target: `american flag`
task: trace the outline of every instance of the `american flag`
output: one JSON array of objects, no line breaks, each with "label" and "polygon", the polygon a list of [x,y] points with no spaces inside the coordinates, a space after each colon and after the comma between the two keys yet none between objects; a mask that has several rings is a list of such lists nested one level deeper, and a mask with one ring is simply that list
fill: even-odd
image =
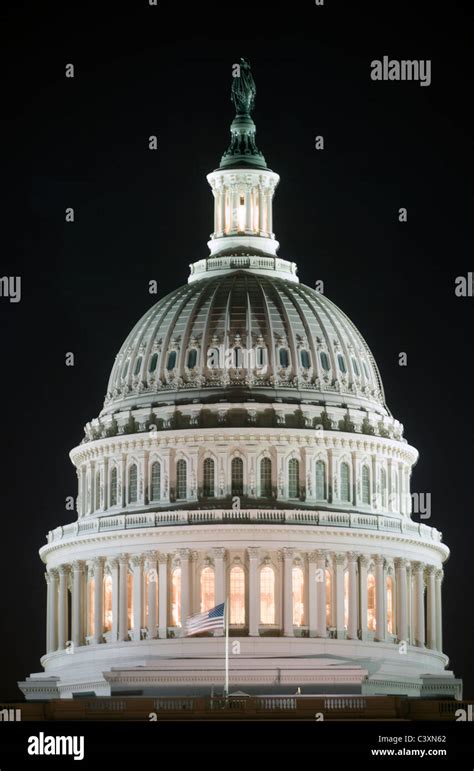
[{"label": "american flag", "polygon": [[190,616],[185,623],[185,636],[190,636],[202,632],[215,629],[224,629],[224,617],[225,603],[221,603],[208,611]]}]

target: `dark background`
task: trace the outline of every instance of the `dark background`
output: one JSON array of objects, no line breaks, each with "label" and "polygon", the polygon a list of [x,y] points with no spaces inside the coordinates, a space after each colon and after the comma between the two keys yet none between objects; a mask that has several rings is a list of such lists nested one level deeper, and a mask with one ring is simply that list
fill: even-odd
[{"label": "dark background", "polygon": [[[22,276],[22,301],[15,305],[0,297],[0,335],[2,613],[0,699],[19,699],[16,681],[40,669],[39,658],[44,653],[46,585],[38,552],[47,531],[74,518],[65,508],[65,496],[76,495],[76,477],[67,452],[82,440],[84,424],[100,411],[114,357],[133,324],[157,298],[148,295],[148,281],[157,279],[160,297],[187,280],[189,263],[205,257],[213,220],[213,199],[204,175],[218,166],[229,139],[231,67],[243,55],[250,57],[257,86],[257,139],[270,167],[282,175],[274,206],[274,229],[281,244],[280,256],[298,262],[300,279],[309,285],[323,278],[327,295],[341,306],[365,336],[379,364],[390,409],[404,424],[407,440],[421,451],[413,477],[413,490],[432,494],[432,518],[424,522],[440,529],[453,553],[444,571],[444,646],[457,676],[464,677],[466,696],[474,696],[472,657],[473,412],[471,375],[473,298],[456,298],[454,279],[474,269],[470,244],[472,100],[471,63],[472,16],[460,3],[368,2],[290,2],[182,3],[133,1],[124,4],[71,2],[54,8],[4,2],[1,21],[4,39],[2,105],[5,111],[1,274]],[[370,61],[384,57],[432,60],[432,84],[370,81]],[[73,206],[77,222],[64,223],[64,209]],[[314,150],[314,136],[324,135],[325,151]],[[148,136],[157,134],[159,150],[148,151]],[[65,79],[65,64],[75,64],[76,78]],[[76,367],[65,367],[65,352],[75,353]],[[399,207],[408,208],[408,223],[398,223]],[[400,351],[408,354],[408,367],[397,366]]]}]

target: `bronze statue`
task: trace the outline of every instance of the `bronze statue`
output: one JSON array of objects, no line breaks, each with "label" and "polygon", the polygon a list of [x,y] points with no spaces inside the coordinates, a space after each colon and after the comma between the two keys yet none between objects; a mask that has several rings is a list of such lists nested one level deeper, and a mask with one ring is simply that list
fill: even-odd
[{"label": "bronze statue", "polygon": [[241,62],[239,66],[240,70],[240,74],[234,76],[231,91],[231,98],[235,106],[237,115],[245,115],[249,116],[254,107],[255,102],[256,88],[255,83],[251,71],[250,62],[245,57],[241,57]]}]

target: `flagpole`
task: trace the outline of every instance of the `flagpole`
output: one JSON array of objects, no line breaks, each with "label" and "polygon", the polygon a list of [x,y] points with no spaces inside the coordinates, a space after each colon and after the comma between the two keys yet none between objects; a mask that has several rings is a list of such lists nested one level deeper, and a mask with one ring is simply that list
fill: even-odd
[{"label": "flagpole", "polygon": [[225,674],[224,695],[227,700],[229,689],[229,652],[228,648],[229,638],[229,618],[228,599],[226,599],[225,604],[225,613],[224,611],[225,619]]}]

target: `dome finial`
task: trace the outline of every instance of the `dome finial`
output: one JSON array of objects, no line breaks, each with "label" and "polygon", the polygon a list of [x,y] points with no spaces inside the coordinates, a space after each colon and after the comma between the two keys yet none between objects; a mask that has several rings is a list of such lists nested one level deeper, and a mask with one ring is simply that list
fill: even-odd
[{"label": "dome finial", "polygon": [[231,98],[234,104],[237,116],[249,116],[253,110],[255,105],[256,88],[254,79],[252,75],[250,61],[245,57],[241,57],[241,63],[234,65],[233,72],[233,80],[231,90]]},{"label": "dome finial", "polygon": [[267,168],[264,156],[257,147],[255,142],[256,126],[251,116],[255,103],[256,89],[255,82],[252,75],[250,63],[247,58],[242,57],[239,64],[234,64],[232,72],[233,80],[231,90],[231,99],[235,107],[236,115],[231,125],[231,141],[229,147],[222,157],[220,168],[226,168],[230,166],[240,167]]}]

